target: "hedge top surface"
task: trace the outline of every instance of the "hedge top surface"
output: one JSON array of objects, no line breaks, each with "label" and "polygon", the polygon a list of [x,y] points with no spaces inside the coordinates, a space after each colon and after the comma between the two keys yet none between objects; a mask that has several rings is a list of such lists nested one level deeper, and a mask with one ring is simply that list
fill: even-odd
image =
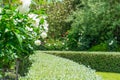
[{"label": "hedge top surface", "polygon": [[91,70],[91,69],[84,66],[85,65],[80,65],[67,59],[62,58],[58,57],[52,55],[39,52],[37,52],[37,53],[31,56],[30,59],[34,61],[33,62],[32,66],[31,66],[29,71],[26,77],[21,78],[20,80],[101,80],[101,77],[100,77],[96,75],[94,70]]},{"label": "hedge top surface", "polygon": [[92,52],[88,51],[36,51],[39,52],[52,53],[58,54],[61,53],[59,54],[63,53],[64,55],[64,53],[69,54],[74,54],[72,53],[77,54],[82,54],[80,53],[85,54],[83,53],[88,54],[101,54],[112,55],[116,55],[114,54],[119,55],[120,55],[120,52],[103,52],[99,51],[95,52],[91,51]]}]

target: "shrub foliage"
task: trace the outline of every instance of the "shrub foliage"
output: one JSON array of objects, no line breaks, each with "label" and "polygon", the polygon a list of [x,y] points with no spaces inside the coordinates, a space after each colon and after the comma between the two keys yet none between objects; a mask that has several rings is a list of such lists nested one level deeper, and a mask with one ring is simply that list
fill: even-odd
[{"label": "shrub foliage", "polygon": [[44,14],[40,14],[38,15],[32,12],[31,12],[30,8],[31,0],[26,1],[24,0],[17,0],[18,3],[14,3],[10,4],[11,3],[7,0],[4,0],[2,6],[0,6],[0,76],[1,74],[4,80],[5,76],[5,72],[9,71],[9,69],[14,69],[15,66],[16,68],[16,74],[18,74],[18,66],[19,66],[18,62],[21,60],[23,60],[30,56],[29,55],[34,53],[34,49],[35,45],[38,46],[42,43],[40,42],[43,41],[47,36],[48,26],[45,16],[42,15]]},{"label": "shrub foliage", "polygon": [[112,1],[107,0],[103,1],[103,0],[98,1],[92,0],[81,0],[82,2],[82,7],[78,8],[77,9],[69,18],[69,21],[72,23],[71,26],[72,27],[68,35],[68,39],[67,44],[68,42],[68,47],[71,49],[83,50],[87,50],[95,46],[101,45],[102,44],[107,45],[107,51],[118,51],[118,48],[120,44],[120,30],[119,32],[120,26],[119,27],[120,21],[120,8],[119,1],[117,0],[110,0]]}]

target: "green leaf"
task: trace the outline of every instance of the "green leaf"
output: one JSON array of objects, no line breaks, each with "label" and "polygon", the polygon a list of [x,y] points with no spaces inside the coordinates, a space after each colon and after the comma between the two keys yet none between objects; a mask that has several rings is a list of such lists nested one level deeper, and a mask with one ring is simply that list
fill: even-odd
[{"label": "green leaf", "polygon": [[40,20],[40,24],[43,24],[44,23],[44,19],[43,18]]},{"label": "green leaf", "polygon": [[22,38],[18,33],[14,32],[13,32],[15,35],[18,41],[21,48],[22,48]]}]

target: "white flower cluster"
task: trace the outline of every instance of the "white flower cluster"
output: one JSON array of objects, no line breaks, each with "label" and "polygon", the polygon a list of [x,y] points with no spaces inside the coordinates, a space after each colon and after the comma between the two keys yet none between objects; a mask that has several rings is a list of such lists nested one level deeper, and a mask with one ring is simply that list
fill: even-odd
[{"label": "white flower cluster", "polygon": [[20,0],[21,4],[18,8],[18,11],[21,13],[25,13],[29,12],[30,8],[31,0]]},{"label": "white flower cluster", "polygon": [[[31,33],[32,31],[32,35],[33,33],[35,37],[37,34],[38,33],[34,32],[34,28],[40,29],[39,30],[40,35],[39,36],[43,39],[45,39],[47,37],[48,27],[49,26],[46,20],[45,21],[46,17],[47,16],[40,16],[36,14],[32,13],[29,13],[28,16],[30,19],[31,21],[32,19],[31,23],[33,23],[29,26],[26,26],[26,30],[30,31]],[[28,13],[30,9],[31,0],[20,0],[20,1],[22,4],[18,7],[18,11],[23,14],[26,13]],[[33,43],[36,43],[34,44],[38,46],[42,43],[41,42],[40,40],[37,40]],[[42,24],[40,24],[41,19],[42,20],[44,20]],[[14,22],[17,23],[16,19]]]},{"label": "white flower cluster", "polygon": [[[28,15],[31,20],[32,18],[32,22],[31,26],[35,26],[34,27],[39,29],[41,34],[40,35],[41,38],[44,39],[47,37],[48,28],[48,24],[46,20],[45,19],[47,19],[43,16],[44,17],[39,17],[39,15],[31,13],[29,14]],[[37,46],[40,45],[41,41],[40,40],[36,40],[35,43]],[[33,31],[33,28],[31,28],[27,26],[26,29],[29,31]],[[44,23],[42,24],[40,24],[40,22],[43,18],[44,20]]]}]

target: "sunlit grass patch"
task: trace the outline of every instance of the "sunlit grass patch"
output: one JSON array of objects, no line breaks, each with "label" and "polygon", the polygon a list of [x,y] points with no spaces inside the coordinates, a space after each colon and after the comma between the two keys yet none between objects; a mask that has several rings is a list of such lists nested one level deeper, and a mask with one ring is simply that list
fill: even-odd
[{"label": "sunlit grass patch", "polygon": [[120,73],[116,73],[104,72],[97,72],[97,74],[101,76],[103,79],[104,80],[120,80]]}]

